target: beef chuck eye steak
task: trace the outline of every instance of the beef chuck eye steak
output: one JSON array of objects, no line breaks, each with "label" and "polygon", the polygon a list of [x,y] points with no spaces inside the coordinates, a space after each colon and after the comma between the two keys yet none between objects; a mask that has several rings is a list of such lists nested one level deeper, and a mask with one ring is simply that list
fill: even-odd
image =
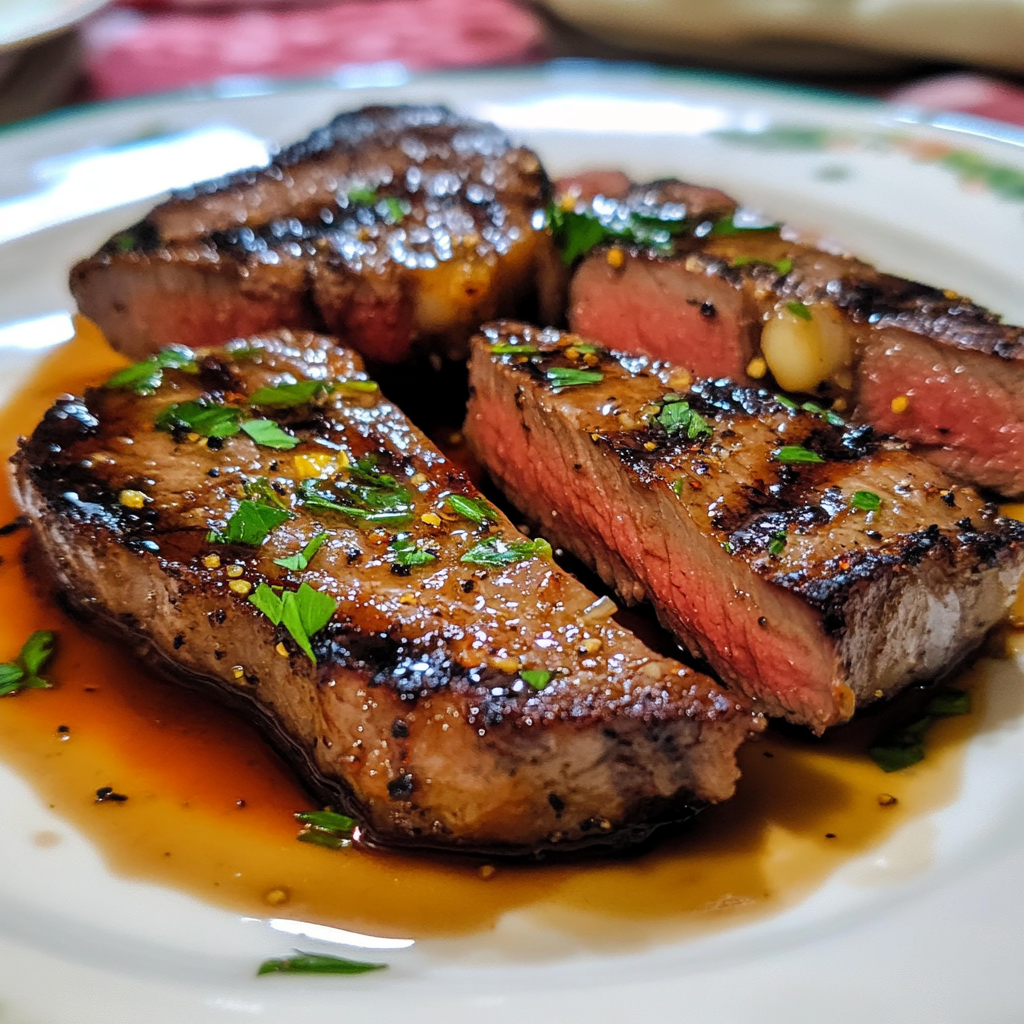
[{"label": "beef chuck eye steak", "polygon": [[549,321],[562,315],[564,273],[536,214],[548,202],[549,182],[534,152],[514,145],[494,125],[463,119],[438,106],[371,107],[341,115],[303,141],[286,149],[268,166],[193,187],[155,208],[144,220],[116,236],[71,271],[71,288],[81,311],[97,322],[113,345],[135,359],[168,344],[214,345],[249,333],[278,327],[327,329],[340,334],[367,357],[382,362],[402,362],[414,346],[462,357],[469,336],[483,318],[507,315],[538,315]]},{"label": "beef chuck eye steak", "polygon": [[647,358],[612,355],[573,335],[506,322],[488,327],[474,339],[470,368],[471,392],[466,431],[472,450],[508,495],[552,540],[574,552],[630,602],[650,598],[664,624],[767,712],[821,730],[850,717],[856,707],[948,670],[982,641],[987,630],[1004,615],[1024,568],[1024,526],[996,516],[971,488],[954,486],[938,469],[866,427],[841,426],[815,406],[807,412],[768,393],[722,381],[692,380],[687,372]]},{"label": "beef chuck eye steak", "polygon": [[242,704],[271,732],[316,792],[359,817],[371,841],[519,854],[641,839],[659,823],[684,818],[698,805],[730,797],[737,775],[734,750],[762,720],[706,676],[656,654],[608,618],[609,605],[551,562],[549,546],[520,535],[367,379],[358,356],[323,336],[282,331],[203,352],[169,351],[84,394],[57,402],[14,458],[18,490],[60,587],[81,611],[149,646],[153,660]]},{"label": "beef chuck eye steak", "polygon": [[[697,186],[660,182],[626,188],[605,173],[565,181],[577,213],[614,229],[637,223],[636,215],[665,220],[672,231],[670,242],[655,248],[629,239],[596,248],[577,268],[570,286],[569,327],[614,349],[670,360],[704,377],[722,377],[753,384],[771,370],[782,387],[843,404],[854,419],[911,442],[922,455],[960,479],[1013,496],[1024,495],[1024,328],[1003,324],[998,316],[957,294],[881,272],[865,262],[799,241],[791,230],[745,230],[726,201],[680,208],[677,194],[701,195]],[[795,347],[808,355],[795,370],[785,357]],[[613,196],[590,194],[610,185]]]}]

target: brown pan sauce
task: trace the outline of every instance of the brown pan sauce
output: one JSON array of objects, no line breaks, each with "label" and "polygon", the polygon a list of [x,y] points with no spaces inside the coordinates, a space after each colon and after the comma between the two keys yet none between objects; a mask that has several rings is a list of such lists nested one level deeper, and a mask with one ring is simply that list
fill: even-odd
[{"label": "brown pan sauce", "polygon": [[[60,817],[90,838],[116,873],[178,888],[247,916],[295,918],[378,935],[415,938],[463,936],[493,928],[510,911],[526,911],[583,947],[608,949],[640,945],[661,936],[722,929],[796,903],[852,858],[882,844],[896,828],[954,800],[959,788],[964,742],[986,720],[994,664],[982,661],[960,681],[973,690],[974,714],[940,722],[929,735],[927,760],[903,772],[885,776],[865,755],[867,743],[885,727],[882,715],[869,716],[818,741],[798,732],[775,730],[740,751],[743,778],[733,801],[703,813],[689,827],[631,856],[528,864],[394,853],[357,847],[334,852],[298,842],[293,813],[313,806],[286,766],[250,726],[206,697],[157,679],[128,650],[67,615],[54,600],[27,528],[0,537],[0,662],[12,659],[31,630],[56,630],[60,649],[45,673],[57,686],[0,700],[0,754]],[[60,392],[79,393],[123,364],[86,320],[72,341],[49,355],[15,401],[0,411],[0,453],[5,460]],[[14,520],[18,511],[6,485],[0,494],[0,525]],[[36,835],[40,859],[61,839],[57,832]],[[927,842],[911,859],[913,871],[928,864]],[[914,710],[906,700],[887,714],[911,718]],[[96,802],[102,786],[129,798]]]}]

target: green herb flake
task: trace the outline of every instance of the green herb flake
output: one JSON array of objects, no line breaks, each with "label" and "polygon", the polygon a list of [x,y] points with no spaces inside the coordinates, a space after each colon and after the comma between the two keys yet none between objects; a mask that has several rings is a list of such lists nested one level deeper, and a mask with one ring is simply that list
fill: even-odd
[{"label": "green herb flake", "polygon": [[604,380],[604,374],[600,371],[576,369],[577,368],[550,368],[544,374],[554,389],[559,390],[570,387],[588,385],[598,383]]},{"label": "green herb flake", "polygon": [[378,205],[378,209],[381,205],[384,207],[385,217],[390,223],[397,223],[402,220],[404,216],[411,212],[411,204],[393,197],[386,197]]},{"label": "green herb flake", "polygon": [[814,319],[811,311],[804,303],[797,301],[788,301],[785,308],[792,314],[800,319],[810,322]]},{"label": "green herb flake", "polygon": [[788,445],[781,447],[774,452],[775,458],[783,464],[817,464],[824,463],[824,459],[816,453],[800,445]]},{"label": "green herb flake", "polygon": [[593,215],[564,210],[553,204],[548,208],[548,220],[557,247],[561,253],[562,261],[566,266],[570,266],[608,238],[614,237],[602,223]]},{"label": "green herb flake", "polygon": [[868,491],[857,491],[850,497],[849,504],[851,508],[860,510],[873,512],[878,510],[881,506],[881,498],[878,494]]},{"label": "green herb flake", "polygon": [[299,841],[334,849],[340,849],[349,845],[357,822],[353,818],[328,810],[296,813],[294,817],[303,827],[296,837]]},{"label": "green herb flake", "polygon": [[278,559],[274,559],[274,563],[292,571],[302,571],[306,569],[313,558],[327,538],[327,533],[321,532],[305,545],[299,553]]},{"label": "green herb flake", "polygon": [[118,253],[125,253],[133,251],[135,244],[135,237],[129,232],[124,232],[114,237],[111,242]]},{"label": "green herb flake", "polygon": [[681,497],[685,484],[684,478],[678,478],[672,482],[671,489],[677,497]]},{"label": "green herb flake", "polygon": [[246,497],[287,510],[288,506],[283,498],[275,489],[267,477],[257,477],[248,479],[244,483],[244,490]]},{"label": "green herb flake", "polygon": [[692,440],[702,436],[710,436],[712,432],[711,424],[690,407],[689,403],[678,396],[666,396],[662,411],[654,418],[666,431],[670,436],[684,431],[688,439]]},{"label": "green herb flake", "polygon": [[574,343],[569,346],[581,354],[596,354],[599,350],[597,346],[586,343]]},{"label": "green herb flake", "polygon": [[782,258],[776,261],[767,260],[752,256],[746,255],[741,255],[734,258],[731,262],[731,266],[737,268],[747,265],[762,265],[770,267],[776,271],[780,276],[784,276],[790,272],[793,267],[793,263],[791,259],[787,257]]},{"label": "green herb flake", "polygon": [[816,403],[809,401],[804,403],[799,408],[823,419],[831,425],[841,427],[846,425],[845,420],[834,411],[825,409]]},{"label": "green herb flake", "polygon": [[551,558],[551,546],[542,537],[535,540],[509,543],[497,538],[490,538],[478,543],[461,557],[460,562],[498,568],[519,563],[537,557]]},{"label": "green herb flake", "polygon": [[244,499],[227,521],[225,528],[222,532],[213,530],[208,533],[207,540],[212,543],[231,544],[241,544],[254,547],[262,545],[272,531],[289,519],[293,518],[293,513],[283,508],[260,501]]},{"label": "green herb flake", "polygon": [[761,226],[740,226],[736,224],[733,216],[716,221],[710,234],[718,236],[731,236],[740,234],[763,233],[771,233],[780,231],[782,225],[776,224]]},{"label": "green herb flake", "polygon": [[338,601],[329,595],[316,590],[304,581],[297,591],[276,591],[266,584],[261,584],[254,593],[250,594],[248,600],[275,625],[283,625],[287,631],[313,664],[318,664],[310,644],[311,638],[328,624],[338,607]]},{"label": "green herb flake", "polygon": [[239,433],[243,410],[235,407],[198,401],[171,404],[159,413],[155,420],[155,426],[159,429],[168,431],[183,430],[195,433],[204,437],[227,438]]},{"label": "green herb flake", "polygon": [[781,554],[785,548],[787,543],[787,534],[783,531],[779,531],[772,534],[767,546],[770,554],[775,555]]},{"label": "green herb flake", "polygon": [[797,411],[799,407],[796,402],[785,396],[779,395],[775,395],[775,400],[786,408],[791,411]]},{"label": "green herb flake", "polygon": [[495,355],[522,355],[526,356],[539,354],[540,349],[534,346],[508,343],[499,343],[491,346],[491,352]]},{"label": "green herb flake", "polygon": [[421,550],[407,534],[399,534],[392,541],[390,548],[394,555],[394,563],[406,567],[413,567],[428,564],[436,560],[436,555],[428,551]]},{"label": "green herb flake", "polygon": [[309,509],[338,512],[361,522],[388,525],[400,525],[410,522],[414,505],[411,493],[391,476],[380,472],[372,458],[362,458],[349,468],[345,481],[337,478],[330,482],[335,491],[332,496],[325,495],[318,487],[319,481],[307,480],[302,483],[297,493],[298,500]]},{"label": "green herb flake", "polygon": [[937,719],[970,713],[972,707],[969,692],[948,688],[943,688],[935,692],[925,707],[923,715],[906,726],[882,737],[868,749],[869,755],[882,770],[888,773],[904,769],[923,760],[925,756],[925,736]]},{"label": "green herb flake", "polygon": [[372,393],[379,390],[378,384],[371,380],[351,379],[336,381],[334,387],[339,390],[357,393]]},{"label": "green herb flake", "polygon": [[329,393],[333,388],[331,382],[308,380],[295,383],[286,383],[258,388],[249,398],[249,403],[254,406],[273,408],[291,408],[306,405],[316,398]]},{"label": "green herb flake", "polygon": [[674,250],[674,238],[689,231],[690,226],[686,219],[662,217],[633,211],[624,213],[618,210],[608,216],[600,216],[591,209],[581,212],[563,210],[558,204],[550,204],[546,213],[546,220],[564,264],[570,266],[602,243],[622,242],[650,249],[669,256]]},{"label": "green herb flake", "polygon": [[387,964],[358,961],[325,954],[306,953],[297,950],[294,956],[286,958],[270,959],[263,962],[257,970],[257,976],[277,973],[355,975],[386,969]]},{"label": "green herb flake", "polygon": [[498,512],[484,499],[452,494],[446,498],[446,506],[456,513],[478,525],[486,523],[493,523],[498,521]]},{"label": "green herb flake", "polygon": [[521,670],[519,674],[522,679],[532,688],[539,691],[544,689],[550,681],[553,674],[551,670],[543,669],[528,669],[526,670]]},{"label": "green herb flake", "polygon": [[274,420],[264,419],[253,419],[241,422],[240,427],[258,446],[284,451],[290,450],[296,447],[300,442],[298,437],[282,429]]},{"label": "green herb flake", "polygon": [[33,632],[25,642],[16,660],[10,663],[0,664],[0,697],[10,696],[26,689],[39,689],[52,688],[52,684],[40,677],[39,673],[53,654],[56,638],[55,632],[47,630],[39,630]]},{"label": "green herb flake", "polygon": [[162,385],[164,369],[176,369],[193,374],[199,372],[192,350],[182,347],[170,347],[163,350],[151,357],[121,370],[106,381],[104,388],[131,391],[139,395],[151,395]]},{"label": "green herb flake", "polygon": [[357,205],[372,205],[376,202],[378,198],[376,189],[365,187],[358,187],[351,190],[347,193],[347,198],[350,203]]}]

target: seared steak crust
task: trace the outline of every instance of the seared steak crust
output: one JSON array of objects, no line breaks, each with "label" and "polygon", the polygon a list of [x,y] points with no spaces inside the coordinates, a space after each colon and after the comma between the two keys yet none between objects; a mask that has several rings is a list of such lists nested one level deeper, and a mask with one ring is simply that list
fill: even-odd
[{"label": "seared steak crust", "polygon": [[[768,712],[821,730],[848,717],[860,705],[944,672],[975,648],[1008,607],[1024,565],[1024,527],[999,517],[971,488],[954,486],[936,468],[865,426],[839,425],[771,394],[723,381],[697,381],[669,364],[597,350],[578,336],[511,323],[488,326],[474,341],[467,435],[474,453],[514,502],[552,539],[575,553],[629,600],[651,599],[665,625]],[[566,379],[563,369],[593,375]]]},{"label": "seared steak crust", "polygon": [[[145,395],[110,385],[56,403],[14,458],[18,490],[60,587],[80,610],[147,647],[173,673],[214,688],[254,713],[325,801],[356,814],[372,842],[520,854],[639,839],[661,822],[686,818],[697,806],[729,797],[736,779],[735,748],[761,721],[709,678],[654,653],[608,618],[608,606],[549,560],[549,549],[520,535],[422,435],[367,382],[359,357],[323,336],[282,331],[195,354],[195,361],[144,384]],[[208,439],[176,419],[154,427],[157,417],[189,401],[222,415],[224,407],[275,422],[298,442],[291,450],[260,446],[244,432]],[[312,662],[285,618],[280,626],[251,601],[263,583],[292,593],[305,583],[338,603],[326,626],[311,633]],[[246,406],[256,389],[309,381],[334,383],[296,405]],[[230,532],[244,502],[292,516],[244,543]],[[279,565],[321,534],[326,535],[304,569]],[[447,500],[454,494],[470,502],[468,516]]]},{"label": "seared steak crust", "polygon": [[268,167],[230,176],[181,192],[71,270],[71,287],[81,310],[97,322],[114,346],[136,358],[168,344],[214,345],[245,334],[279,326],[332,329],[371,359],[401,362],[414,346],[464,356],[466,339],[482,318],[530,310],[549,319],[560,314],[563,273],[536,216],[548,200],[550,186],[535,153],[513,145],[495,126],[459,118],[441,106],[369,107],[339,116],[305,140],[283,151]]},{"label": "seared steak crust", "polygon": [[[786,313],[787,304],[802,304],[813,319],[832,323],[845,351],[828,377],[806,390],[830,400],[840,397],[855,419],[912,442],[926,457],[960,478],[1016,496],[1024,491],[1024,328],[1003,324],[997,315],[957,294],[881,272],[852,256],[835,254],[795,239],[792,232],[735,230],[732,220],[712,211],[703,222],[695,215],[673,237],[669,252],[623,243],[610,263],[606,247],[594,251],[577,270],[570,289],[570,328],[614,348],[671,360],[701,375],[751,382],[747,368],[758,366],[764,324]],[[635,185],[618,206],[600,195],[578,206],[604,221],[628,215],[632,198],[645,188]],[[664,184],[653,184],[653,196],[663,196]]]}]

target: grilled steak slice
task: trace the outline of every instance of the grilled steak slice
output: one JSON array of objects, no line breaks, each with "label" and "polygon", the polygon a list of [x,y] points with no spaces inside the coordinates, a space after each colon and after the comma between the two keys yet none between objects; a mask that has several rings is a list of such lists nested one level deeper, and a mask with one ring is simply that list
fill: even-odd
[{"label": "grilled steak slice", "polygon": [[73,268],[70,285],[81,311],[96,321],[114,346],[135,359],[168,344],[216,345],[233,338],[279,326],[330,329],[374,361],[401,362],[413,345],[464,357],[466,340],[482,319],[532,310],[548,319],[559,316],[564,299],[563,271],[535,214],[547,203],[550,185],[535,153],[512,145],[494,125],[462,119],[441,106],[372,107],[341,115],[304,141],[283,151],[269,166],[197,186],[172,198]]},{"label": "grilled steak slice", "polygon": [[14,458],[19,492],[61,588],[79,609],[148,646],[155,661],[241,702],[272,732],[322,799],[357,814],[369,838],[380,843],[521,853],[640,838],[660,822],[686,817],[696,805],[729,797],[737,775],[734,750],[760,720],[708,678],[650,650],[607,617],[612,603],[596,596],[550,561],[550,547],[522,536],[366,379],[358,356],[322,336],[283,331],[200,353],[162,356],[182,369],[144,363],[109,385],[57,403]]},{"label": "grilled steak slice", "polygon": [[1024,527],[999,517],[970,487],[953,487],[938,469],[866,427],[843,427],[761,391],[723,381],[691,381],[688,373],[648,359],[607,354],[572,335],[505,322],[489,326],[474,341],[470,367],[471,394],[466,431],[473,452],[512,499],[552,540],[574,552],[629,601],[651,599],[664,625],[767,712],[821,730],[850,717],[856,707],[947,671],[981,642],[987,630],[1003,616],[1024,568]]},{"label": "grilled steak slice", "polygon": [[[749,382],[771,370],[782,388],[840,402],[854,419],[911,442],[925,457],[959,478],[1015,497],[1024,493],[1024,328],[1002,324],[996,315],[958,295],[877,271],[862,261],[799,242],[789,230],[736,230],[733,218],[709,215],[702,223],[697,215],[677,224],[670,243],[657,249],[625,241],[595,249],[577,270],[571,284],[569,322],[573,330],[617,349],[674,361],[701,375]],[[629,199],[617,202],[600,196],[576,204],[583,214],[613,227],[630,219]],[[662,212],[652,211],[673,223],[672,211]],[[657,196],[664,185],[650,186]]]}]

